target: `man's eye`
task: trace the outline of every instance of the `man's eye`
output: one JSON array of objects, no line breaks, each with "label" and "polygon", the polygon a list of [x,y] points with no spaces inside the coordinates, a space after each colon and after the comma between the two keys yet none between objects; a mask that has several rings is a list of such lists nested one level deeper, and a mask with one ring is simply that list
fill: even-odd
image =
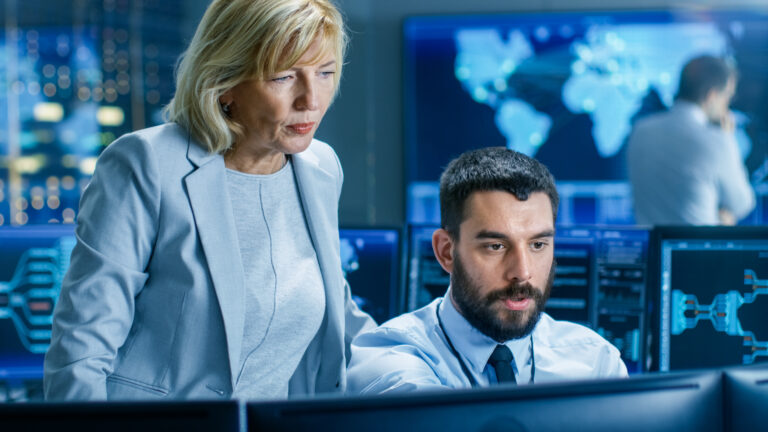
[{"label": "man's eye", "polygon": [[488,250],[497,251],[503,249],[503,244],[499,243],[496,243],[487,245]]},{"label": "man's eye", "polygon": [[532,249],[536,250],[540,250],[544,249],[547,245],[547,243],[545,242],[533,242],[531,246],[532,246]]}]

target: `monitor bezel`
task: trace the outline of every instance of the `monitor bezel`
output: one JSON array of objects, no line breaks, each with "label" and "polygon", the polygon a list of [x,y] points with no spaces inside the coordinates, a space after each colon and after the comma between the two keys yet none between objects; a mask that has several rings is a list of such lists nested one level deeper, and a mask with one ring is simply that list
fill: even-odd
[{"label": "monitor bezel", "polygon": [[[586,380],[561,383],[548,383],[522,386],[508,385],[471,389],[448,389],[399,394],[391,394],[341,397],[337,396],[277,402],[250,402],[246,404],[248,431],[309,430],[310,425],[305,422],[306,429],[299,427],[301,416],[330,415],[341,416],[345,413],[388,411],[391,418],[396,417],[398,409],[411,411],[472,405],[480,406],[490,403],[518,403],[525,404],[535,400],[544,405],[549,401],[564,400],[578,404],[578,400],[603,397],[609,403],[613,400],[612,396],[622,394],[647,394],[654,391],[699,390],[709,393],[701,397],[709,397],[713,406],[706,410],[712,417],[709,422],[698,419],[700,426],[711,426],[713,430],[721,430],[722,420],[722,373],[718,370],[639,375],[629,378]],[[603,416],[604,412],[597,412],[587,403],[582,411],[588,416]],[[574,430],[591,429],[589,424],[573,424]],[[401,432],[416,430],[414,425],[403,425]],[[298,424],[291,421],[293,416],[299,417]],[[434,418],[436,428],[441,418]],[[692,416],[680,415],[683,420]],[[371,430],[378,430],[375,425],[371,425]],[[623,413],[617,413],[617,417],[623,417]]]},{"label": "monitor bezel", "polygon": [[[768,399],[768,363],[764,362],[750,365],[723,369],[724,420],[725,430],[734,431],[748,431],[757,430],[765,424],[765,416],[762,410],[764,404]],[[754,393],[759,393],[760,397],[756,401]],[[762,426],[755,428],[755,423]]]},{"label": "monitor bezel", "polygon": [[168,427],[167,431],[180,430],[177,421],[184,420],[189,431],[208,431],[237,432],[245,429],[241,415],[240,402],[233,400],[188,401],[140,401],[43,402],[0,404],[0,416],[4,427],[9,427],[13,430],[22,430],[34,432],[49,432],[54,425],[64,430],[101,431],[108,427],[111,432],[134,431],[138,426],[150,431],[160,430],[159,422]]}]

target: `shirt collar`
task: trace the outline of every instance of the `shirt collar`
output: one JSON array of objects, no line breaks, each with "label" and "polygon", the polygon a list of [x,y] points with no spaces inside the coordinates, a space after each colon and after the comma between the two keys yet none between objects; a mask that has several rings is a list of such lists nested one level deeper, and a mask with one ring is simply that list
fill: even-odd
[{"label": "shirt collar", "polygon": [[[471,371],[478,375],[482,374],[487,364],[489,358],[498,343],[475,328],[456,310],[451,299],[451,288],[449,287],[438,309],[445,331],[455,348],[466,361]],[[530,367],[530,336],[519,339],[511,340],[504,343],[513,353],[516,372],[520,372],[526,366]]]}]

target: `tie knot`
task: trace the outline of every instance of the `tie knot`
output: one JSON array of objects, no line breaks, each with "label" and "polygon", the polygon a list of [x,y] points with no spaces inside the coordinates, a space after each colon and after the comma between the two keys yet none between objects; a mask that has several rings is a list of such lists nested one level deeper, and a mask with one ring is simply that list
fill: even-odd
[{"label": "tie knot", "polygon": [[494,366],[502,362],[507,363],[511,362],[513,356],[509,348],[506,345],[498,344],[494,350],[489,359],[489,363]]}]

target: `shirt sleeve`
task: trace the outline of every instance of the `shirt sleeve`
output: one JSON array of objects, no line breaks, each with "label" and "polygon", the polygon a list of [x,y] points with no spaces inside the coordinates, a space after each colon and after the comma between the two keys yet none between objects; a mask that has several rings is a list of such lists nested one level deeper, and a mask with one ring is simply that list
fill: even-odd
[{"label": "shirt sleeve", "polygon": [[446,389],[450,387],[443,384],[433,368],[433,359],[418,344],[416,338],[404,331],[379,327],[374,331],[361,334],[352,342],[352,355],[348,373],[348,392],[356,394],[368,394],[399,393],[426,390]]},{"label": "shirt sleeve", "polygon": [[620,356],[615,356],[611,362],[609,367],[607,376],[611,377],[622,378],[628,377],[628,372],[625,364]]},{"label": "shirt sleeve", "polygon": [[624,378],[628,377],[628,372],[625,364],[621,358],[619,350],[606,341],[606,345],[602,349],[601,356],[602,358],[601,365],[598,369],[599,375],[602,378]]},{"label": "shirt sleeve", "polygon": [[732,133],[721,132],[725,137],[724,142],[722,147],[721,158],[717,163],[720,168],[718,179],[718,187],[720,207],[730,211],[738,221],[746,216],[755,208],[755,196],[754,191],[749,183],[747,171],[741,159],[736,141]]}]

